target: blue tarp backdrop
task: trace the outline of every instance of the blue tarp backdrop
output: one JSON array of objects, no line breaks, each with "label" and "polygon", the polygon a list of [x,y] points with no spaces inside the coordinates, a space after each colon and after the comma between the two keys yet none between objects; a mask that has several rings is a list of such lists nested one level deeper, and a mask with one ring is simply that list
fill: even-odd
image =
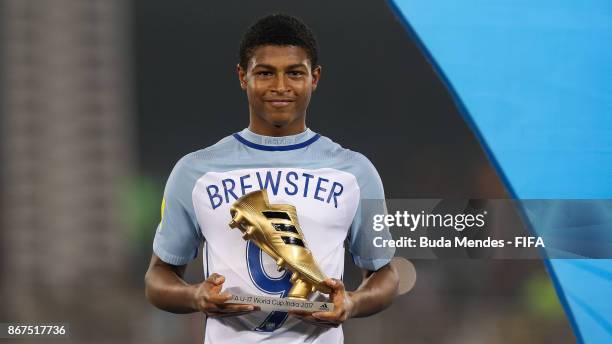
[{"label": "blue tarp backdrop", "polygon": [[[591,199],[587,216],[568,218],[568,210],[561,206],[542,212],[525,212],[535,233],[545,230],[543,223],[555,223],[563,227],[563,221],[571,221],[573,226],[605,225],[607,229],[600,239],[612,244],[612,237],[609,219],[612,213],[608,203],[596,200],[612,199],[612,1],[539,0],[492,1],[478,0],[451,1],[421,0],[391,0],[390,5],[405,25],[407,31],[419,44],[448,87],[465,119],[471,126],[511,194],[518,199]],[[612,343],[612,260],[577,259],[559,260],[545,260],[547,267],[579,342],[590,343]],[[551,221],[541,221],[543,216]]]}]

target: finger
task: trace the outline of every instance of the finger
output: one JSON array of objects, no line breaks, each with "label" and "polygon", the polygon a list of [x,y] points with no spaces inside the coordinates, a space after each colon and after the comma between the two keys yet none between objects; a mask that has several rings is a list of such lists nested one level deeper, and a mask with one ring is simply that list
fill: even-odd
[{"label": "finger", "polygon": [[336,287],[336,284],[334,280],[335,279],[329,278],[325,278],[327,279],[323,280],[323,284],[324,284],[329,287],[333,289],[337,288]]},{"label": "finger", "polygon": [[324,284],[325,284],[331,288],[335,291],[344,291],[345,289],[343,282],[341,280],[330,278],[328,278],[324,280]]},{"label": "finger", "polygon": [[225,292],[223,293],[210,293],[207,298],[207,301],[214,304],[219,305],[224,304],[224,303],[232,298],[232,294]]},{"label": "finger", "polygon": [[201,311],[207,314],[218,312],[219,312],[219,309],[215,304],[207,303],[200,309]]},{"label": "finger", "polygon": [[333,322],[339,322],[343,314],[339,314],[334,312],[320,312],[318,313],[313,313],[312,317],[319,320]]},{"label": "finger", "polygon": [[225,277],[217,273],[213,273],[206,279],[206,283],[207,282],[214,285],[222,285],[225,281]]},{"label": "finger", "polygon": [[327,312],[315,312],[311,314],[313,317],[318,318],[322,318],[320,317],[327,318],[338,315],[339,314],[334,311],[329,311]]},{"label": "finger", "polygon": [[290,314],[300,319],[314,324],[314,323],[318,323],[317,324],[328,322],[326,321],[322,321],[312,316],[312,313],[306,312],[301,311],[301,312],[298,313],[298,312]]},{"label": "finger", "polygon": [[343,304],[342,299],[338,300],[334,300],[334,310],[332,311],[318,312],[313,312],[312,315],[314,318],[321,319],[340,318],[342,314],[346,311]]},{"label": "finger", "polygon": [[343,281],[338,279],[332,279],[332,280],[334,284],[337,288],[338,289],[345,290],[345,287]]},{"label": "finger", "polygon": [[296,310],[292,310],[288,312],[291,315],[305,317],[305,316],[309,316],[313,313],[311,312]]},{"label": "finger", "polygon": [[297,316],[299,319],[305,322],[315,326],[327,328],[332,327],[337,327],[339,324],[334,323],[325,321],[323,321],[316,319],[311,316]]}]

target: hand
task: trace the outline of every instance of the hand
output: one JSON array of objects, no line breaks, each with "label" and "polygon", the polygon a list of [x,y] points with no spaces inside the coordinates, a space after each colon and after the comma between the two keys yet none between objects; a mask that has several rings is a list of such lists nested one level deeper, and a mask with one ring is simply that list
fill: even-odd
[{"label": "hand", "polygon": [[194,308],[204,313],[210,317],[222,317],[243,315],[259,309],[251,305],[231,304],[224,303],[232,297],[231,293],[225,292],[221,293],[222,286],[225,281],[224,277],[216,273],[213,273],[203,282],[195,286],[194,299]]},{"label": "hand", "polygon": [[354,305],[354,303],[351,299],[350,293],[346,291],[342,281],[335,279],[328,278],[322,282],[331,288],[330,299],[334,305],[334,310],[330,312],[314,312],[314,313],[299,311],[291,311],[290,314],[296,316],[305,321],[317,326],[324,327],[337,327],[350,318]]}]

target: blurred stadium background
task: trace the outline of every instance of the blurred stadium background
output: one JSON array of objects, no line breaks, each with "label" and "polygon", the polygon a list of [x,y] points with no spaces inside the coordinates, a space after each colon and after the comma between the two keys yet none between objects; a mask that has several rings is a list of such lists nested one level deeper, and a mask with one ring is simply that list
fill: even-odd
[{"label": "blurred stadium background", "polygon": [[[1,135],[0,322],[70,322],[73,343],[201,343],[205,320],[201,314],[173,315],[156,309],[144,299],[143,278],[148,263],[164,183],[174,163],[185,153],[207,146],[248,125],[246,102],[235,76],[238,42],[243,31],[258,17],[275,11],[298,15],[315,30],[320,44],[323,78],[309,112],[309,127],[369,157],[380,171],[388,198],[506,198],[507,194],[434,72],[384,2],[320,1],[292,3],[271,0],[266,3],[140,0],[0,0],[0,129]],[[430,260],[414,262],[418,277],[413,291],[399,298],[391,308],[376,316],[351,320],[344,326],[346,343],[571,343],[575,341],[541,261]],[[202,279],[200,257],[188,270],[189,281]],[[347,284],[357,286],[357,271],[348,264]]]}]

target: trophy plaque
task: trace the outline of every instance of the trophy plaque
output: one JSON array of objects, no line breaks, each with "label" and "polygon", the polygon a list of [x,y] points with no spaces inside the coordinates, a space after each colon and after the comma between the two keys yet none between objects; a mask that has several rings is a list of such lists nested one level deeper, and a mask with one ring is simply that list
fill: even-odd
[{"label": "trophy plaque", "polygon": [[292,285],[287,298],[283,298],[253,295],[235,295],[226,303],[249,304],[257,306],[264,310],[286,311],[293,310],[316,312],[317,311],[332,311],[334,305],[330,302],[309,301],[308,297],[312,292],[319,291],[326,294],[331,293],[331,288],[322,283],[327,277],[321,270],[307,246],[298,219],[296,208],[288,204],[270,204],[266,190],[263,189],[246,194],[233,203],[230,210],[232,219],[228,225],[232,228],[238,228],[241,232],[244,240],[250,241],[275,260],[278,271],[286,270],[291,273],[290,281]]}]

